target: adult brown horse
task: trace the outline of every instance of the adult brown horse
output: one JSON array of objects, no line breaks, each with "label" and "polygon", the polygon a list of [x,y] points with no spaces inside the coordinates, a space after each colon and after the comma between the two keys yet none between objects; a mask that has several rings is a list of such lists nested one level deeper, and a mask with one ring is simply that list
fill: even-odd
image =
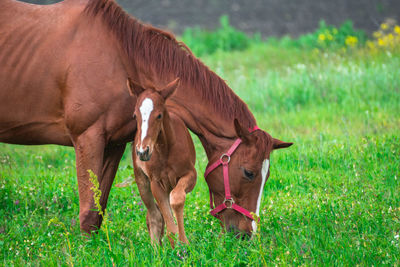
[{"label": "adult brown horse", "polygon": [[[138,97],[134,115],[137,119],[137,125],[138,129],[132,151],[132,156],[134,164],[135,178],[142,199],[147,209],[146,221],[151,239],[154,244],[160,242],[164,231],[164,223],[159,217],[160,211],[167,227],[167,235],[174,248],[174,237],[177,232],[180,242],[188,243],[184,228],[184,220],[183,216],[186,194],[192,191],[196,183],[195,157],[196,158],[194,145],[191,136],[184,123],[179,116],[168,111],[165,104],[166,100],[172,95],[178,86],[178,78],[164,88],[158,91],[152,88],[144,90],[139,84],[130,88],[137,88],[131,92]],[[173,210],[177,223],[175,224],[171,209]]]},{"label": "adult brown horse", "polygon": [[[70,0],[47,6],[38,6],[10,0],[0,0],[0,141],[15,144],[57,144],[75,147],[80,204],[80,221],[81,229],[88,232],[100,226],[102,220],[97,213],[91,210],[94,206],[87,169],[91,169],[98,177],[102,193],[101,204],[105,209],[110,189],[121,157],[127,142],[132,141],[136,130],[136,121],[132,118],[134,97],[130,96],[127,83],[128,76],[140,83],[143,88],[161,88],[176,77],[180,77],[181,85],[169,102],[170,110],[181,116],[187,126],[198,135],[211,162],[218,160],[232,145],[239,136],[243,141],[232,155],[229,165],[223,164],[224,168],[218,167],[208,175],[207,179],[215,204],[231,205],[233,201],[247,211],[258,213],[264,183],[268,176],[267,162],[273,149],[286,147],[292,145],[273,138],[264,131],[258,130],[251,133],[247,129],[255,129],[256,121],[247,107],[226,84],[223,80],[192,55],[189,50],[171,35],[153,27],[144,25],[128,15],[112,0]],[[227,229],[237,229],[250,233],[254,228],[253,220],[232,209],[223,209],[219,216]],[[231,199],[225,201],[227,188],[222,169],[228,170],[228,182]],[[223,157],[227,163],[229,157]],[[236,117],[236,128],[233,122]]]}]

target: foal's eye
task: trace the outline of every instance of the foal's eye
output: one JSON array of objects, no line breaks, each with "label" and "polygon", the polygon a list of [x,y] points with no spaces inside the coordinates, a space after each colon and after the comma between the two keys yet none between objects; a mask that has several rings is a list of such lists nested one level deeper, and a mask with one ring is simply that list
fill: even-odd
[{"label": "foal's eye", "polygon": [[157,119],[161,119],[162,118],[162,114],[159,114],[157,117]]},{"label": "foal's eye", "polygon": [[254,173],[250,171],[243,168],[243,171],[244,175],[247,179],[252,180],[254,179]]},{"label": "foal's eye", "polygon": [[136,114],[133,114],[133,119],[136,119]]}]

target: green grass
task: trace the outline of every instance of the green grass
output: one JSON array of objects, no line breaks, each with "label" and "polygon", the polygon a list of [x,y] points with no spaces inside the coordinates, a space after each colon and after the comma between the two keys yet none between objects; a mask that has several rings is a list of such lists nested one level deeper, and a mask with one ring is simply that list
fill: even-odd
[{"label": "green grass", "polygon": [[[0,144],[0,265],[68,265],[71,259],[74,265],[110,266],[113,261],[117,265],[218,265],[222,266],[301,265],[400,265],[400,141],[400,55],[383,52],[371,55],[363,50],[351,50],[347,52],[322,52],[258,44],[240,52],[219,52],[201,59],[224,78],[255,114],[259,125],[275,137],[296,143],[291,148],[274,152],[271,158],[271,175],[265,187],[261,211],[260,233],[249,241],[240,241],[230,235],[221,235],[218,221],[208,214],[208,190],[202,175],[207,162],[203,149],[196,138],[198,182],[193,192],[188,196],[185,208],[187,236],[192,244],[171,249],[167,241],[156,251],[151,246],[145,222],[145,212],[136,187],[112,189],[108,206],[109,220],[108,228],[113,252],[109,251],[106,235],[103,231],[92,239],[87,240],[80,235],[78,216],[78,198],[73,149],[56,146],[17,146]],[[130,154],[127,149],[115,181],[120,182],[132,174]],[[55,216],[66,226],[66,231],[61,225],[47,224]],[[71,244],[71,254],[68,247],[68,238]]]}]

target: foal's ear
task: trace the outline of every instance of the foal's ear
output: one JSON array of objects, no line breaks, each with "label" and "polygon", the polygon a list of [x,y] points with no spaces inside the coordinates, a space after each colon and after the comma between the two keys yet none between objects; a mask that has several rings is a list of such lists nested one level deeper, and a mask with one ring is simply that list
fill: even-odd
[{"label": "foal's ear", "polygon": [[131,96],[139,96],[145,89],[140,85],[136,82],[134,81],[130,78],[128,78],[127,83],[127,87],[128,85],[129,92]]},{"label": "foal's ear", "polygon": [[176,78],[175,80],[171,82],[164,88],[160,91],[161,96],[165,99],[166,99],[172,95],[175,91],[179,85],[180,78]]},{"label": "foal's ear", "polygon": [[238,137],[242,139],[243,142],[245,142],[249,141],[249,137],[250,133],[248,129],[247,128],[242,126],[237,119],[234,119],[234,124],[236,133]]},{"label": "foal's ear", "polygon": [[278,149],[290,147],[293,143],[291,142],[284,142],[278,139],[274,138],[272,138],[273,140],[273,149]]}]

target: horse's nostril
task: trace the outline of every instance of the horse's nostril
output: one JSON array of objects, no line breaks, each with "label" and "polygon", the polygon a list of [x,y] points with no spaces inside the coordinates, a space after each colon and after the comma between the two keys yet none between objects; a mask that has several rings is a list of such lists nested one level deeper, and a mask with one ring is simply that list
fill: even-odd
[{"label": "horse's nostril", "polygon": [[234,234],[235,237],[242,240],[249,240],[251,237],[251,233],[246,232],[246,231],[241,230],[235,225],[230,225],[227,227],[227,231],[230,233]]},{"label": "horse's nostril", "polygon": [[147,145],[145,150],[142,150],[136,149],[136,153],[140,160],[143,161],[149,161],[151,157],[150,149],[149,145],[148,147]]},{"label": "horse's nostril", "polygon": [[247,232],[245,232],[241,234],[241,240],[249,240],[251,238],[251,234]]}]

